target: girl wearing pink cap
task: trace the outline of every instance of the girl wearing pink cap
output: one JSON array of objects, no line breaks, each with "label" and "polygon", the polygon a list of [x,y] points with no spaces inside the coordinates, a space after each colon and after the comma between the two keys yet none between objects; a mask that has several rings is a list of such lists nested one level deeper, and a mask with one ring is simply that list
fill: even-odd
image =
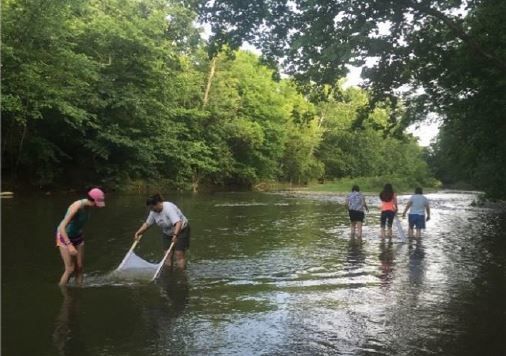
[{"label": "girl wearing pink cap", "polygon": [[87,198],[78,200],[74,202],[68,207],[66,215],[57,228],[56,240],[56,244],[60,251],[61,256],[64,263],[65,270],[59,281],[59,285],[63,286],[67,284],[72,274],[75,274],[75,279],[78,284],[82,284],[82,279],[84,247],[84,242],[82,230],[89,217],[89,209],[93,207],[105,207],[103,191],[98,188],[94,188],[87,192]]}]

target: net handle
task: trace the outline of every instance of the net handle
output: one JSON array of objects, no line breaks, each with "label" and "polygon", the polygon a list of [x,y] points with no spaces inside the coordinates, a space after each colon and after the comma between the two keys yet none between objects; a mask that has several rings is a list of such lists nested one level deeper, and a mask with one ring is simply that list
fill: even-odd
[{"label": "net handle", "polygon": [[171,252],[174,246],[174,242],[172,242],[169,248],[166,252],[155,273],[152,279],[152,281],[156,280],[161,270],[165,263],[165,261]]},{"label": "net handle", "polygon": [[139,236],[133,243],[131,247],[120,264],[117,268],[117,270],[121,269],[130,255],[133,251],[139,242],[142,237],[142,235],[139,235]]}]

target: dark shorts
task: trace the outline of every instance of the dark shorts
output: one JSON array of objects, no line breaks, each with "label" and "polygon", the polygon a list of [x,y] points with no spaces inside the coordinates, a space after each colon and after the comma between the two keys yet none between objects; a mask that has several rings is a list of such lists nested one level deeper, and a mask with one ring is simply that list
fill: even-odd
[{"label": "dark shorts", "polygon": [[355,210],[349,210],[349,215],[351,223],[352,222],[363,222],[364,220],[365,215],[364,212]]},{"label": "dark shorts", "polygon": [[[188,249],[190,245],[190,227],[188,224],[184,229],[180,231],[177,241],[175,245],[175,250],[178,251],[184,251]],[[165,233],[162,237],[162,241],[163,249],[165,250],[169,249],[170,246],[172,242],[172,236],[170,235],[165,235]]]},{"label": "dark shorts", "polygon": [[412,229],[414,228],[419,229],[425,229],[425,217],[424,215],[414,214],[409,214],[408,217],[409,228]]},{"label": "dark shorts", "polygon": [[393,224],[393,221],[395,214],[393,211],[387,210],[381,212],[380,223],[382,228],[384,228],[388,223],[388,227],[391,228]]}]

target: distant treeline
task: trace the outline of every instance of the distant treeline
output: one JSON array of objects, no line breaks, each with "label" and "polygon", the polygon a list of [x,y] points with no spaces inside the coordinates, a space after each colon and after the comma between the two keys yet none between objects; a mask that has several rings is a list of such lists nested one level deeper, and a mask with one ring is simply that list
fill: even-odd
[{"label": "distant treeline", "polygon": [[195,24],[196,12],[178,2],[120,0],[84,1],[2,0],[2,176],[4,181],[41,186],[79,185],[92,182],[115,188],[133,180],[169,180],[173,188],[196,189],[203,185],[237,186],[248,187],[260,181],[269,180],[302,183],[317,179],[370,176],[399,176],[424,185],[433,183],[423,151],[411,135],[404,134],[401,122],[392,121],[393,109],[401,112],[404,108],[375,102],[372,108],[369,92],[358,88],[344,88],[339,80],[333,85],[300,87],[289,77],[282,80],[255,55],[244,51],[222,51],[210,60],[207,45]]},{"label": "distant treeline", "polygon": [[261,49],[266,62],[275,63],[282,61],[286,71],[300,81],[325,84],[343,76],[349,64],[362,64],[374,59],[362,72],[373,104],[382,101],[395,108],[399,100],[403,102],[406,122],[416,122],[435,114],[440,119],[442,130],[429,155],[432,170],[443,183],[477,188],[486,191],[489,197],[506,198],[506,0],[410,0],[396,1],[374,0],[361,1],[351,0],[274,1],[254,0],[187,0],[187,4],[195,4],[200,19],[213,29],[209,48],[216,49],[225,43],[235,49],[245,40]]}]

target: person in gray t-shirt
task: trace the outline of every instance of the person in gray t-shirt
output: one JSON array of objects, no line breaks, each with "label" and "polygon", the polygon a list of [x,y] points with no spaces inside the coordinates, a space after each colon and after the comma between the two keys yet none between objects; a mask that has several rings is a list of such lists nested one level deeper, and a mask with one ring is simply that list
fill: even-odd
[{"label": "person in gray t-shirt", "polygon": [[346,201],[346,205],[348,209],[350,219],[351,237],[353,239],[355,235],[355,231],[357,231],[356,237],[361,240],[362,234],[362,226],[364,219],[365,215],[364,210],[369,211],[365,199],[360,190],[358,185],[354,185],[352,188],[352,192],[347,195]]},{"label": "person in gray t-shirt", "polygon": [[178,207],[174,204],[163,200],[159,193],[147,198],[146,205],[150,207],[150,212],[146,222],[134,233],[134,239],[138,241],[146,230],[154,224],[158,225],[162,231],[162,242],[164,250],[167,251],[173,243],[175,252],[171,250],[165,264],[172,265],[173,254],[175,254],[175,259],[176,265],[179,269],[184,270],[186,265],[186,260],[185,253],[188,248],[190,243],[190,227],[187,219]]},{"label": "person in gray t-shirt", "polygon": [[[415,194],[411,196],[406,206],[402,215],[404,218],[408,209],[410,210],[408,217],[409,226],[408,235],[409,237],[413,237],[413,231],[416,227],[416,236],[418,239],[421,235],[421,230],[425,228],[425,222],[430,220],[430,208],[428,199],[423,195],[422,187],[417,187],[415,190]],[[425,218],[425,212],[427,212],[427,216]]]}]

